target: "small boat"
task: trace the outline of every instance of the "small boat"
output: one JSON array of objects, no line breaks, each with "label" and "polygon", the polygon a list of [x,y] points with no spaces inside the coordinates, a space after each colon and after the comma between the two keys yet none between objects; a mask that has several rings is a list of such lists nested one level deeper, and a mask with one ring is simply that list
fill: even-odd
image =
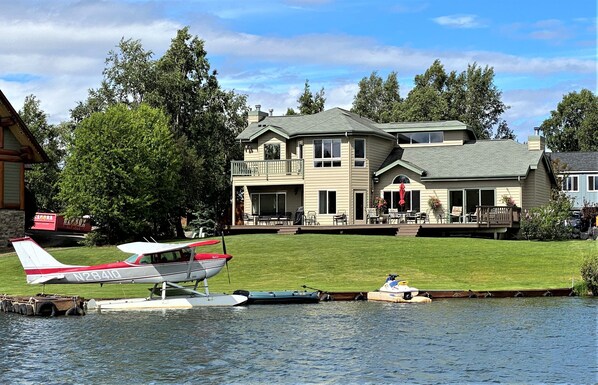
[{"label": "small boat", "polygon": [[406,303],[426,303],[431,302],[431,299],[423,296],[418,296],[419,289],[408,286],[408,282],[406,281],[397,280],[398,276],[397,274],[389,274],[383,286],[379,290],[372,292],[368,292],[367,300]]},{"label": "small boat", "polygon": [[307,303],[317,303],[320,301],[319,292],[297,291],[258,291],[236,290],[232,294],[248,297],[247,304],[284,304]]},{"label": "small boat", "polygon": [[401,295],[393,293],[377,291],[372,292],[368,292],[367,297],[367,301],[379,301],[399,303],[429,303],[433,301],[430,298],[422,296],[415,296],[409,299],[404,299]]},{"label": "small boat", "polygon": [[175,296],[163,298],[136,298],[109,300],[96,300],[92,299],[87,302],[87,310],[108,311],[146,310],[183,309],[188,309],[196,307],[208,307],[235,306],[244,304],[247,300],[245,296],[237,295],[212,294],[201,296]]}]

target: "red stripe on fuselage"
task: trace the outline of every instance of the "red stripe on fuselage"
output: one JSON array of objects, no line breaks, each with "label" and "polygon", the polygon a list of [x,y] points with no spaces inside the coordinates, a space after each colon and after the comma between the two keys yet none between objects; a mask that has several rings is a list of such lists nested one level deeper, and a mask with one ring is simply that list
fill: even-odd
[{"label": "red stripe on fuselage", "polygon": [[132,265],[126,262],[115,262],[111,263],[91,266],[72,267],[52,268],[25,269],[25,272],[27,275],[32,274],[52,274],[59,273],[76,272],[91,271],[109,269],[116,269],[134,267],[138,265]]},{"label": "red stripe on fuselage", "polygon": [[215,254],[203,253],[199,253],[195,255],[195,260],[204,260],[221,259],[225,259],[228,261],[233,258],[231,257],[233,256],[226,254]]}]

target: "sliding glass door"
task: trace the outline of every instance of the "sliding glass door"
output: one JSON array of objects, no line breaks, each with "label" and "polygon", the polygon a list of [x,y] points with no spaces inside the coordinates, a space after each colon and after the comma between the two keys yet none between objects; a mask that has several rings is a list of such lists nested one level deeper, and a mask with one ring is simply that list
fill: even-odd
[{"label": "sliding glass door", "polygon": [[463,189],[461,190],[449,190],[449,208],[452,214],[453,213],[461,211],[460,220],[462,223],[464,219],[470,218],[476,211],[477,206],[482,205],[492,206],[496,204],[495,195],[495,189]]}]

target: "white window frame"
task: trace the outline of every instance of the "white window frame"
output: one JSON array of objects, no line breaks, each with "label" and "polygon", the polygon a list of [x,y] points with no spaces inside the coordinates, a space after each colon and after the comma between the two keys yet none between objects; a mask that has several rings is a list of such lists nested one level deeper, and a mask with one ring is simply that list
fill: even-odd
[{"label": "white window frame", "polygon": [[[323,215],[330,214],[336,214],[337,208],[338,195],[336,190],[318,190],[318,213]],[[326,203],[325,201],[326,212],[322,212],[321,207],[322,209],[321,202],[321,197],[322,193],[326,193],[325,194]],[[330,193],[334,193],[334,205],[331,210],[331,204]]]},{"label": "white window frame", "polygon": [[[579,176],[577,175],[571,175],[567,174],[569,175],[563,175],[563,177],[562,190],[566,192],[579,192]],[[576,186],[578,188],[572,188]],[[575,180],[575,182],[572,181]]]},{"label": "white window frame", "polygon": [[[313,160],[314,167],[318,168],[327,167],[341,167],[341,149],[342,143],[341,139],[315,139],[313,143],[313,149],[314,151]],[[317,154],[316,149],[316,142],[321,142],[321,154]],[[330,157],[326,157],[324,153],[327,145],[330,146]],[[335,156],[335,147],[339,148],[338,149],[338,156]]]},{"label": "white window frame", "polygon": [[[397,133],[396,138],[397,144],[421,145],[430,144],[436,144],[444,142],[444,131],[429,131],[427,132],[415,132]],[[413,143],[413,137],[422,137],[425,136],[427,140]],[[410,141],[407,142],[403,142],[399,139],[401,135]],[[441,140],[432,140],[438,136]]]},{"label": "white window frame", "polygon": [[[359,167],[361,168],[366,167],[366,139],[362,138],[356,138],[355,141],[355,156],[354,165],[355,167]],[[359,142],[363,143],[363,157],[357,157],[357,143]]]},{"label": "white window frame", "polygon": [[[590,192],[594,192],[598,191],[598,174],[593,174],[591,175],[587,175],[587,191]],[[593,182],[590,182],[591,179],[593,179]]]}]

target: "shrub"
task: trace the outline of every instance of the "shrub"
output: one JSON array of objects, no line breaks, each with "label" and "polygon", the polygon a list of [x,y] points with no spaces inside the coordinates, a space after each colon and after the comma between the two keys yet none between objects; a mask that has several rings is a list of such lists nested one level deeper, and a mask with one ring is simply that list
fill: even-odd
[{"label": "shrub", "polygon": [[581,270],[581,275],[585,282],[588,288],[594,296],[598,296],[598,254],[594,255],[585,257],[582,263]]},{"label": "shrub", "polygon": [[548,204],[537,208],[533,208],[526,212],[521,223],[521,229],[523,236],[527,239],[552,240],[559,240],[572,238],[573,228],[567,224],[572,206],[571,199],[561,192],[555,196]]}]

